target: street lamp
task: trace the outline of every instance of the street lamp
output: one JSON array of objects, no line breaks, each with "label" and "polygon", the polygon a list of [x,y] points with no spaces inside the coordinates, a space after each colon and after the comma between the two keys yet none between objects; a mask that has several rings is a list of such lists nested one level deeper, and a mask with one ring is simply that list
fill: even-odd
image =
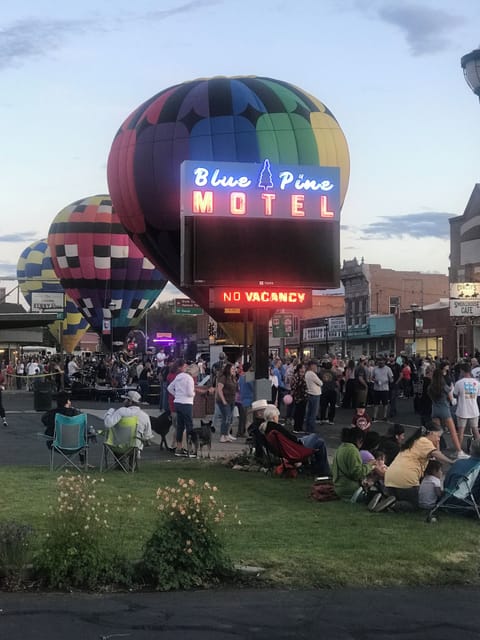
[{"label": "street lamp", "polygon": [[416,314],[419,309],[419,305],[416,303],[412,303],[410,306],[412,312],[413,324],[413,335],[412,352],[412,356],[416,355],[416,331],[417,327],[416,322]]},{"label": "street lamp", "polygon": [[468,84],[473,92],[480,98],[480,49],[475,49],[461,58],[461,64],[467,84]]}]

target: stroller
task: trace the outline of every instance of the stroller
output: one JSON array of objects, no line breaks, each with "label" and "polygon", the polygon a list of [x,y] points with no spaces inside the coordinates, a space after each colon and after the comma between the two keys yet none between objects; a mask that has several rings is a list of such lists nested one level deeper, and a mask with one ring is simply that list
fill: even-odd
[{"label": "stroller", "polygon": [[475,514],[480,521],[480,510],[474,494],[474,489],[476,489],[476,485],[480,480],[480,459],[476,465],[463,475],[455,475],[452,479],[453,481],[450,487],[445,487],[443,495],[432,510],[427,514],[426,522],[434,522],[436,513],[441,509],[463,515]]}]

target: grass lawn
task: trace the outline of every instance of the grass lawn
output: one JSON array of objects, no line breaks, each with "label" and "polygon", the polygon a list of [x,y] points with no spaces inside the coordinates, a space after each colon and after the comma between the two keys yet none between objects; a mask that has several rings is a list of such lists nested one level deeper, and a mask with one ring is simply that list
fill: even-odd
[{"label": "grass lawn", "polygon": [[[320,503],[309,500],[311,480],[304,478],[289,480],[275,478],[259,473],[234,471],[218,464],[189,460],[155,464],[143,464],[139,473],[132,475],[116,472],[107,473],[97,494],[113,505],[121,494],[130,494],[139,501],[135,512],[117,514],[113,543],[122,546],[129,557],[140,558],[143,542],[148,538],[155,516],[155,493],[158,486],[175,484],[177,477],[211,482],[219,487],[218,500],[227,506],[226,531],[226,547],[234,562],[267,568],[262,578],[271,585],[299,587],[370,586],[436,584],[479,584],[479,553],[477,549],[480,530],[478,520],[442,515],[437,523],[427,524],[423,514],[369,513],[364,506],[339,502]],[[46,529],[48,507],[56,501],[56,475],[43,468],[4,467],[0,467],[0,520],[31,524],[39,533]],[[235,524],[233,514],[235,505],[242,525]],[[96,471],[91,477],[101,476]]]}]

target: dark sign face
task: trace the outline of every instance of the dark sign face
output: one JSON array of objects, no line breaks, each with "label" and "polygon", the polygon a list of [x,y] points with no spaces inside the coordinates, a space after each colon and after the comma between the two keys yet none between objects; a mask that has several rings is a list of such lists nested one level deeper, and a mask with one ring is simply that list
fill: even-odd
[{"label": "dark sign face", "polygon": [[229,286],[253,286],[323,288],[337,287],[339,283],[339,169],[333,167],[273,165],[266,159],[263,164],[199,162],[187,161],[182,164],[182,285]]}]

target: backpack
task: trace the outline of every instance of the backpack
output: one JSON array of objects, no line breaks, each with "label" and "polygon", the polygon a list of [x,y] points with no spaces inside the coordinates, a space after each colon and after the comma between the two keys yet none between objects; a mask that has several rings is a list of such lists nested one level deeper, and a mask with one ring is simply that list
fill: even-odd
[{"label": "backpack", "polygon": [[316,484],[313,485],[311,491],[310,496],[313,500],[322,502],[329,501],[338,500],[339,496],[335,493],[333,483],[327,482],[328,483]]}]

